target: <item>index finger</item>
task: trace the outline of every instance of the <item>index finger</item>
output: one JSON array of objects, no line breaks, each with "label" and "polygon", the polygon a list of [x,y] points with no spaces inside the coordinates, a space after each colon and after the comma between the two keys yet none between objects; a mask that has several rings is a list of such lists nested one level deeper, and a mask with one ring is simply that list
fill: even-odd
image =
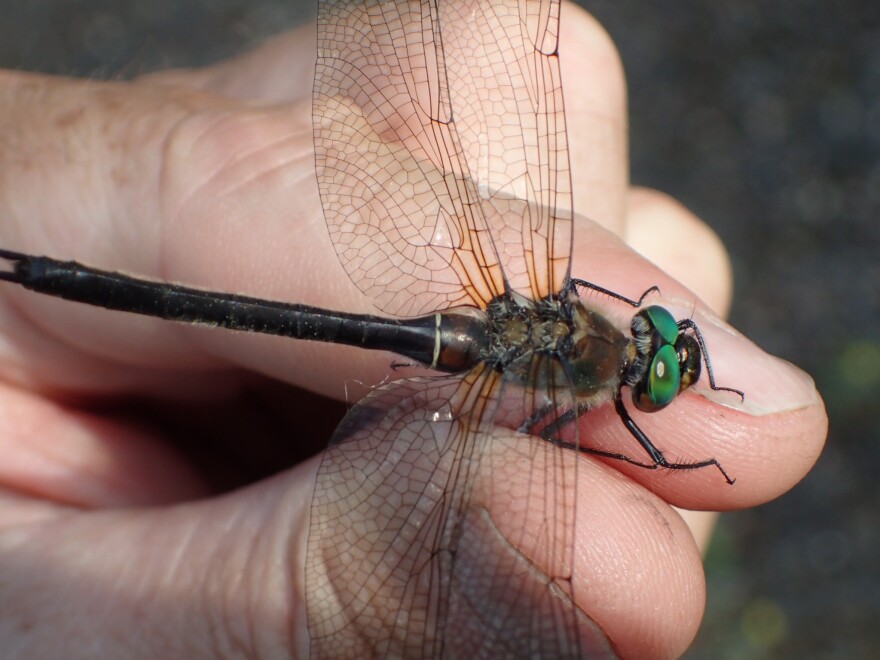
[{"label": "index finger", "polygon": [[[636,411],[625,388],[622,399],[634,421],[670,462],[691,463],[715,458],[736,482],[730,487],[718,470],[711,467],[694,470],[650,471],[618,461],[610,461],[614,466],[673,504],[698,509],[727,509],[755,505],[782,494],[800,480],[816,461],[825,441],[827,426],[823,403],[810,376],[791,364],[766,353],[715,315],[689,290],[599,227],[583,224],[580,234],[603,286],[636,298],[650,286],[658,286],[662,293],[645,302],[665,306],[676,319],[693,319],[705,341],[706,353],[717,385],[743,391],[745,400],[730,392],[710,389],[706,363],[699,382],[659,412],[648,414]],[[611,406],[603,406],[580,418],[581,438],[588,438],[591,448],[622,454],[641,462],[651,463],[650,458],[625,428]],[[587,304],[596,305],[621,328],[635,312],[630,306],[589,294]]]}]

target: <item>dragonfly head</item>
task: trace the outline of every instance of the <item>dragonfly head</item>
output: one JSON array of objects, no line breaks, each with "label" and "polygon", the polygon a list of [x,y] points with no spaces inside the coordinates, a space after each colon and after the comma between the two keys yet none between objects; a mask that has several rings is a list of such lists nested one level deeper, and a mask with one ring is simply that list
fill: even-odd
[{"label": "dragonfly head", "polygon": [[632,388],[634,406],[645,412],[655,412],[665,407],[680,393],[687,389],[699,379],[701,368],[701,351],[695,338],[683,332],[674,318],[664,307],[650,306],[641,310],[633,317],[631,326],[637,357],[628,374],[627,382]]}]

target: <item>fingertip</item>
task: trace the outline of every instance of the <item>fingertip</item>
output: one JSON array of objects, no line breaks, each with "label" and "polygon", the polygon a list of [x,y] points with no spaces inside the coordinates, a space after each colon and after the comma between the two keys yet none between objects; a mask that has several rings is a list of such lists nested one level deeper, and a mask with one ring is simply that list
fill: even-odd
[{"label": "fingertip", "polygon": [[822,405],[821,397],[811,376],[792,363],[768,353],[707,309],[690,306],[684,301],[670,298],[662,301],[677,318],[690,318],[699,329],[705,343],[714,378],[718,387],[739,390],[742,395],[725,390],[712,390],[707,375],[703,375],[692,390],[714,403],[758,417],[784,413]]}]

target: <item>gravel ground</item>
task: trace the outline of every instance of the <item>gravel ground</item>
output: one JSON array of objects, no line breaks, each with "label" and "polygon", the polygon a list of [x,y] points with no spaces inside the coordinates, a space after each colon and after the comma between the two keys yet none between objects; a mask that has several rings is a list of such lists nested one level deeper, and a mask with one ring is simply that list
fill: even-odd
[{"label": "gravel ground", "polygon": [[[875,0],[791,0],[785,3],[750,0],[678,0],[675,4],[627,0],[597,0],[583,3],[604,23],[619,45],[630,80],[632,181],[668,191],[709,222],[726,242],[733,256],[737,291],[731,322],[765,348],[797,363],[813,373],[828,405],[831,424],[829,446],[813,474],[790,494],[764,507],[726,516],[708,556],[709,600],[706,622],[689,658],[847,658],[876,656],[880,650],[880,523],[880,491],[876,487],[880,456],[880,281],[880,157],[880,6]],[[253,0],[41,0],[0,0],[0,66],[96,77],[125,77],[160,67],[204,64],[240,51],[312,11],[312,3]]]}]

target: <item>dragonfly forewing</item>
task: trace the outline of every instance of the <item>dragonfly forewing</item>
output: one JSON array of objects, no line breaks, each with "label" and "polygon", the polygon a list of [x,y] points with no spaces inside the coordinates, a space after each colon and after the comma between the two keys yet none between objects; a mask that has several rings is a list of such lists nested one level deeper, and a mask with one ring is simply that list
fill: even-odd
[{"label": "dragonfly forewing", "polygon": [[571,235],[571,188],[557,51],[558,2],[358,2],[324,0],[319,7],[318,48],[313,110],[318,181],[327,222],[336,250],[351,279],[384,313],[415,315],[463,305],[482,307],[509,287],[534,300],[561,291],[568,275]]}]

